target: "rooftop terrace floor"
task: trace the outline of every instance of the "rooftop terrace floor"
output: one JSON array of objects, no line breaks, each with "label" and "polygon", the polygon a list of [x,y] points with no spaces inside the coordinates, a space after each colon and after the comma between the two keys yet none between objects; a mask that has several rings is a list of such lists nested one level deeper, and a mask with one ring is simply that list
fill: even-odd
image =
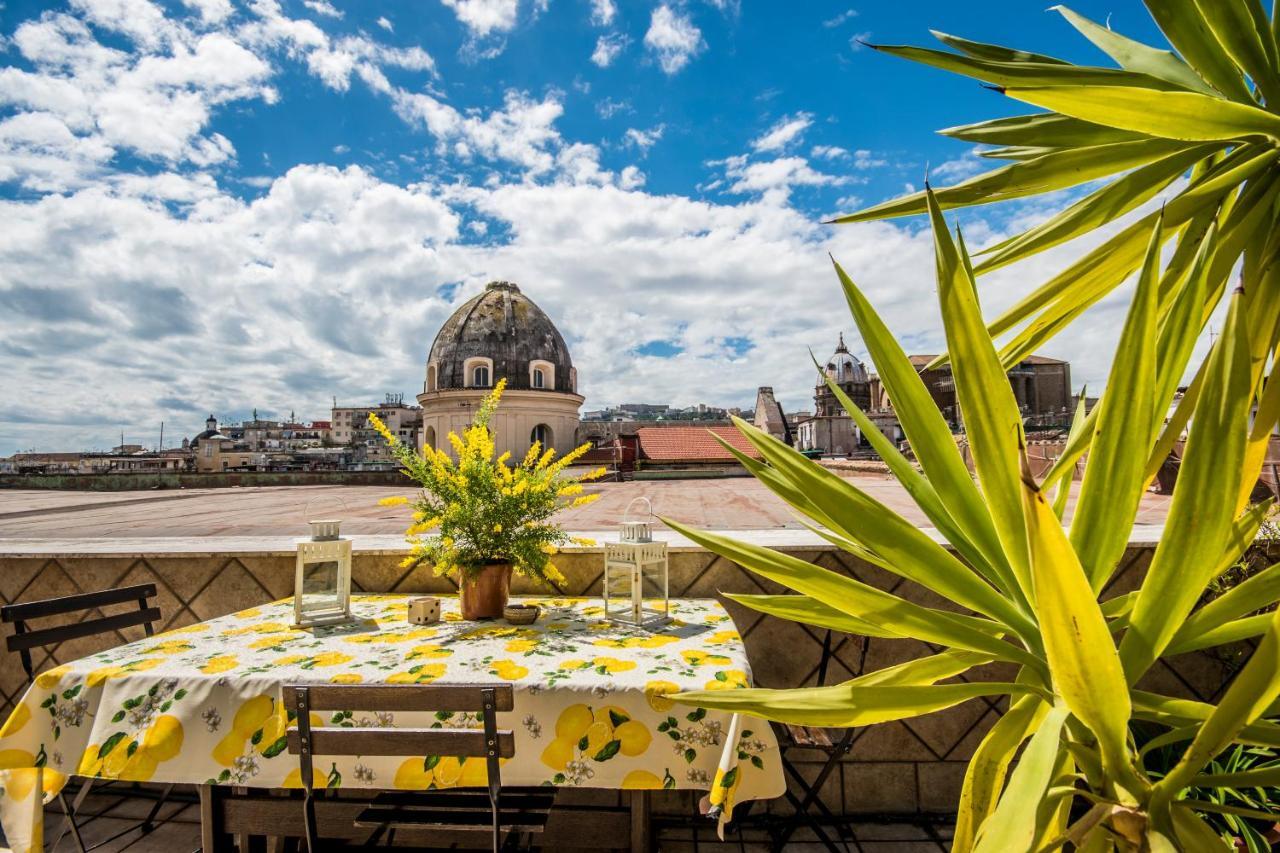
[{"label": "rooftop terrace floor", "polygon": [[[0,490],[0,539],[197,537],[224,536],[292,536],[305,534],[307,518],[330,514],[341,516],[345,535],[398,534],[406,525],[408,513],[405,507],[381,507],[376,501],[390,495],[413,496],[411,488],[352,486],[290,486],[126,492]],[[722,530],[801,529],[790,508],[753,478],[644,481],[596,484],[588,489],[602,496],[596,503],[564,514],[560,520],[570,529],[588,531],[614,529],[622,519],[628,503],[640,495],[651,498],[655,512],[703,528]],[[896,480],[883,476],[860,475],[848,478],[867,493],[921,527],[930,525]],[[1171,499],[1166,495],[1146,494],[1143,498],[1136,523],[1155,526],[1163,522]]]}]

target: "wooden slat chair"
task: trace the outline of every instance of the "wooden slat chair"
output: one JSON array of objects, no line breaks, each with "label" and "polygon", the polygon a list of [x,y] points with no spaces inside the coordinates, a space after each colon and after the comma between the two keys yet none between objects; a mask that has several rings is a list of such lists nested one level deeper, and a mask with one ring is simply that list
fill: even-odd
[{"label": "wooden slat chair", "polygon": [[[51,650],[68,641],[111,634],[132,627],[141,626],[147,637],[154,634],[153,624],[161,619],[161,611],[149,602],[158,595],[153,583],[0,606],[0,622],[13,625],[13,633],[6,638],[7,650],[18,653],[29,687],[34,681],[37,673],[32,651],[40,650],[51,656]],[[55,849],[69,830],[81,853],[110,843],[136,830],[144,836],[166,821],[157,822],[156,818],[172,791],[173,785],[166,786],[145,818],[141,822],[87,848],[81,834],[80,811],[96,780],[88,777],[73,801],[68,801],[62,792],[58,797],[67,817],[51,849]],[[55,626],[31,628],[30,621],[51,617],[80,617]],[[137,608],[105,616],[101,608],[136,603]]]},{"label": "wooden slat chair", "polygon": [[[369,847],[385,838],[392,845],[397,829],[469,832],[491,830],[494,852],[502,848],[505,840],[515,842],[520,834],[542,833],[555,797],[555,788],[502,789],[499,759],[514,756],[513,731],[496,729],[496,713],[514,709],[513,690],[510,684],[457,685],[287,685],[283,691],[287,709],[296,715],[298,728],[289,732],[289,752],[299,755],[299,768],[304,791],[304,820],[309,853],[336,849],[342,845],[318,838],[313,768],[316,756],[427,756],[484,757],[487,771],[487,792],[458,789],[382,793],[357,816],[355,826],[372,830],[370,838],[355,847]],[[309,717],[311,711],[390,712],[462,711],[479,713],[483,729],[435,728],[368,728],[312,727]]]},{"label": "wooden slat chair", "polygon": [[[831,825],[842,826],[840,822],[822,800],[819,792],[830,775],[839,767],[839,762],[852,750],[855,728],[829,728],[772,723],[779,742],[779,754],[786,775],[804,792],[799,798],[788,785],[785,795],[794,809],[793,814],[774,831],[773,846],[774,852],[784,850],[791,836],[802,823],[808,824],[822,844],[835,853],[840,851],[811,812],[815,808]],[[826,755],[826,760],[812,782],[803,777],[789,755],[797,750],[816,751]],[[817,686],[824,686],[829,665],[834,652],[832,644],[832,630],[826,630],[817,675]]]}]

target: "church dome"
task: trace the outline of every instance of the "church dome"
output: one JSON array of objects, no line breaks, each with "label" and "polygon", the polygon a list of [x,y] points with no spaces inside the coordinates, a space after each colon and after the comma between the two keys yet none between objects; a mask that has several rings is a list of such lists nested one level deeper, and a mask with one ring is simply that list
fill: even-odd
[{"label": "church dome", "polygon": [[508,388],[514,390],[541,390],[576,394],[576,377],[566,343],[551,319],[512,282],[490,282],[483,292],[465,303],[446,321],[436,336],[428,357],[426,391],[488,387],[505,378]]},{"label": "church dome", "polygon": [[836,350],[828,360],[826,367],[827,374],[838,383],[845,383],[849,382],[864,383],[869,381],[868,373],[864,365],[848,351],[841,332]]}]

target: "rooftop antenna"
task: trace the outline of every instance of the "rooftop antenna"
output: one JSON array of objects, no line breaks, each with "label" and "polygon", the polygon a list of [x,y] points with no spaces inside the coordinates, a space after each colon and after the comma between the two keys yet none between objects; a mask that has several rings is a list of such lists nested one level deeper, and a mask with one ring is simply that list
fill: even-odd
[{"label": "rooftop antenna", "polygon": [[160,434],[159,441],[158,452],[163,450],[164,432],[164,423],[162,420],[160,423]]}]

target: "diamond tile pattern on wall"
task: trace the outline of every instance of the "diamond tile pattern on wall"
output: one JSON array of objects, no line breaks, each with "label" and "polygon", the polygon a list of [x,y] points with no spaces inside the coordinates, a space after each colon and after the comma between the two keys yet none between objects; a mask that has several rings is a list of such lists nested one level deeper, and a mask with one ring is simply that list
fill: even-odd
[{"label": "diamond tile pattern on wall", "polygon": [[[113,557],[0,558],[0,603],[26,601],[140,583],[155,583],[163,617],[158,629],[175,628],[288,596],[292,591],[294,563],[291,556],[266,553],[208,557]],[[859,730],[850,756],[826,784],[824,793],[831,808],[844,814],[946,812],[955,809],[967,759],[1003,709],[1003,701],[980,699],[928,717]],[[745,639],[757,685],[772,687],[815,685],[825,631],[767,617],[722,598]],[[671,553],[671,596],[704,598],[725,592],[776,593],[785,590],[710,552],[681,550]],[[1215,699],[1247,656],[1220,658],[1200,654],[1183,655],[1160,662],[1142,685],[1201,700]],[[937,651],[922,642],[833,635],[834,656],[826,680],[831,684]],[[358,591],[445,594],[457,591],[453,581],[435,576],[430,567],[403,568],[397,555],[357,553],[353,565],[353,588]],[[927,606],[945,606],[933,594],[835,548],[787,549],[794,555]],[[556,561],[566,580],[558,595],[599,595],[603,566],[599,552],[563,552]],[[141,636],[140,628],[110,636],[65,643],[36,660],[41,670]],[[1135,587],[1150,560],[1151,549],[1130,549],[1106,594],[1107,598]],[[0,719],[25,690],[23,675],[15,660],[13,666],[0,666]],[[815,753],[810,761],[800,760],[800,771],[812,777],[823,758]],[[971,681],[1009,677],[990,666],[987,671],[968,674]],[[516,594],[546,593],[519,579],[513,588]],[[785,800],[767,806],[786,810]]]}]

